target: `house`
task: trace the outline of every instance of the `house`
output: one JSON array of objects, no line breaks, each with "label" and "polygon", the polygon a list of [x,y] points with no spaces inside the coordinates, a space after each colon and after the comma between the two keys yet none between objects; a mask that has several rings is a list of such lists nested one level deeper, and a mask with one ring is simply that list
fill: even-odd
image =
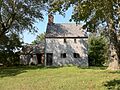
[{"label": "house", "polygon": [[45,46],[45,65],[62,66],[66,65],[71,64],[79,66],[88,66],[88,57],[87,42],[88,38],[84,32],[83,33],[82,27],[81,25],[77,25],[74,23],[67,23],[55,24],[54,22],[54,18],[51,14],[50,16],[49,14],[47,27],[46,31]]},{"label": "house", "polygon": [[[88,66],[88,57],[87,42],[88,38],[85,33],[84,33],[81,25],[77,25],[74,23],[60,23],[58,24],[54,23],[54,19],[53,15],[49,15],[48,18],[48,22],[46,30],[45,41],[44,45],[42,50],[45,50],[41,52],[34,52],[34,56],[38,57],[35,59],[34,57],[34,59],[37,63],[38,64],[44,64],[46,66],[62,66],[72,64],[72,65],[83,66]],[[37,47],[40,48],[40,45]],[[42,62],[43,63],[38,63],[38,62]],[[34,50],[36,47],[32,49]],[[44,54],[44,58],[42,58],[43,56]]]}]

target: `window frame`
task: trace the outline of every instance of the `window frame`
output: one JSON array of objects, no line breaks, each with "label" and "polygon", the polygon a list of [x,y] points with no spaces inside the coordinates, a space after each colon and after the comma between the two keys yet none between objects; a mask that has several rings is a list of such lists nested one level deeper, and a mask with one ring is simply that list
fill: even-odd
[{"label": "window frame", "polygon": [[66,38],[64,38],[64,43],[67,43]]},{"label": "window frame", "polygon": [[80,58],[80,54],[78,53],[73,53],[73,57],[76,58]]},{"label": "window frame", "polygon": [[74,43],[77,43],[76,37],[74,40]]},{"label": "window frame", "polygon": [[66,53],[61,53],[61,58],[66,58]]}]

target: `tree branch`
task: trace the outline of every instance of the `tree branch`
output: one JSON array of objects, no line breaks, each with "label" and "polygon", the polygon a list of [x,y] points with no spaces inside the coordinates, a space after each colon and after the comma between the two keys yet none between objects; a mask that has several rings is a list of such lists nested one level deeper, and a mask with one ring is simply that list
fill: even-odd
[{"label": "tree branch", "polygon": [[8,29],[12,26],[12,22],[13,23],[15,19],[16,13],[12,14],[11,15],[11,16],[8,20],[6,24],[6,29]]}]

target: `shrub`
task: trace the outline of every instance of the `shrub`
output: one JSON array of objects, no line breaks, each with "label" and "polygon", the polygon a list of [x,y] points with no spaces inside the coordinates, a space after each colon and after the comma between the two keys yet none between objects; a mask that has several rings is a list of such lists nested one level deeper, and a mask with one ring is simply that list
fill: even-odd
[{"label": "shrub", "polygon": [[99,36],[91,35],[88,40],[88,50],[89,64],[91,66],[103,66],[103,65],[108,59],[108,40],[103,36]]}]

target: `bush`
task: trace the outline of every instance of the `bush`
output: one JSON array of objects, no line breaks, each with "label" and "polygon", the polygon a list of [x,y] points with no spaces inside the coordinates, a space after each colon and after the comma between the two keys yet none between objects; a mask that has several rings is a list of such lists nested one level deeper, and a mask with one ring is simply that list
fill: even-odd
[{"label": "bush", "polygon": [[17,65],[19,62],[19,53],[21,46],[22,48],[22,43],[23,43],[20,38],[19,35],[18,35],[14,33],[9,33],[11,34],[3,35],[0,39],[0,63],[1,63],[5,66]]},{"label": "bush", "polygon": [[18,65],[20,60],[19,55],[20,54],[16,52],[16,53],[11,52],[9,53],[4,52],[0,52],[0,63],[1,63],[5,66],[9,66]]},{"label": "bush", "polygon": [[103,65],[108,59],[108,42],[106,38],[102,36],[97,36],[93,35],[89,37],[88,42],[88,50],[89,64],[91,66],[103,66]]}]

